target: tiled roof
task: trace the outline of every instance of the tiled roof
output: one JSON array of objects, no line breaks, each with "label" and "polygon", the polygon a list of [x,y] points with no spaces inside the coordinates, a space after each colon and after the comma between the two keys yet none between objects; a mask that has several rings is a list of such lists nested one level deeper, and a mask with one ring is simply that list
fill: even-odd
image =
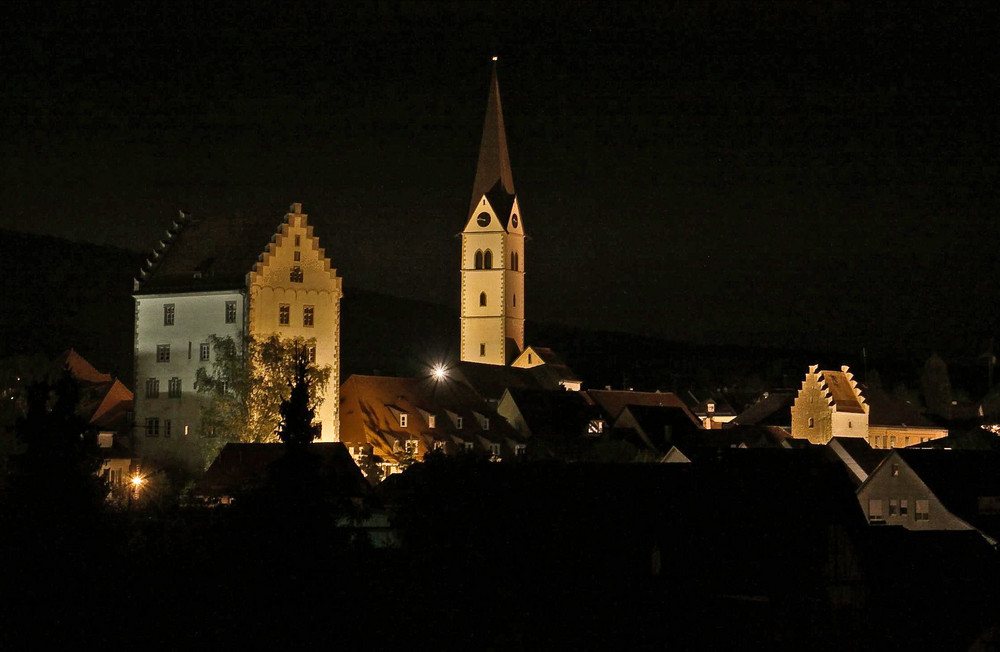
[{"label": "tiled roof", "polygon": [[249,216],[241,214],[227,216],[187,217],[175,220],[138,276],[136,294],[147,294],[241,289],[246,286],[246,276],[251,270],[284,220],[283,214],[276,211]]},{"label": "tiled roof", "polygon": [[758,425],[790,427],[791,421],[791,413],[790,409],[797,395],[796,390],[788,390],[783,389],[766,392],[752,405],[740,414],[727,425]]},{"label": "tiled roof", "polygon": [[663,406],[674,407],[683,409],[693,423],[697,426],[700,422],[681,399],[671,392],[640,392],[620,390],[585,390],[589,397],[600,406],[612,421],[619,416],[626,406]]},{"label": "tiled roof", "polygon": [[875,388],[863,386],[863,393],[866,403],[870,406],[869,419],[869,425],[904,425],[912,427],[935,427],[935,424],[924,416],[917,406],[913,405],[907,401],[900,400],[890,395],[880,388]]},{"label": "tiled roof", "polygon": [[[216,496],[229,495],[262,482],[267,478],[269,467],[285,455],[287,447],[283,444],[239,443],[228,443],[220,452],[196,487],[196,493],[205,496]],[[342,443],[314,443],[309,445],[308,452],[321,458],[321,474],[329,480],[341,495],[351,497],[366,496],[369,486],[351,456]]]},{"label": "tiled roof", "polygon": [[864,409],[845,371],[833,371],[825,370],[819,372],[821,380],[828,388],[834,404],[839,412],[864,413]]}]

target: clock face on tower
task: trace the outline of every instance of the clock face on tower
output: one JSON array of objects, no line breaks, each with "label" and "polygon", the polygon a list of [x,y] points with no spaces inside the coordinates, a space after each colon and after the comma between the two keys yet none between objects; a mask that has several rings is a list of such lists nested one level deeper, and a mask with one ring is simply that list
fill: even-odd
[{"label": "clock face on tower", "polygon": [[513,228],[517,228],[518,224],[518,216],[517,214],[513,214],[511,218],[511,223],[513,227]]},{"label": "clock face on tower", "polygon": [[485,212],[481,212],[477,217],[477,224],[481,227],[485,227],[489,225],[491,221],[491,217],[489,213]]}]

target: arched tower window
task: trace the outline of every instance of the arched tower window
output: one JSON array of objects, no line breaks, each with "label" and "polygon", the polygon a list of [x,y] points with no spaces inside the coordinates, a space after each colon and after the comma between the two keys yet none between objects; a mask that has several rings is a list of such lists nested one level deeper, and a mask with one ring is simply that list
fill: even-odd
[{"label": "arched tower window", "polygon": [[475,269],[483,269],[484,265],[484,258],[482,250],[478,250],[475,254]]},{"label": "arched tower window", "polygon": [[480,295],[479,301],[479,305],[483,307],[487,306],[487,300],[486,293],[482,292]]},{"label": "arched tower window", "polygon": [[809,417],[808,420],[808,426],[809,428],[813,428],[814,426],[814,419],[813,417]]},{"label": "arched tower window", "polygon": [[483,265],[483,269],[493,269],[493,255],[491,250],[487,249],[484,254]]}]

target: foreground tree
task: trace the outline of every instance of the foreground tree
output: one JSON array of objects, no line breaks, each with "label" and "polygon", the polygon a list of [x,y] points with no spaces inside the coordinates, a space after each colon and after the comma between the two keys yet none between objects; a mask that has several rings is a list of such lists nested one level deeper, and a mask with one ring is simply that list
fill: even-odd
[{"label": "foreground tree", "polygon": [[300,448],[312,442],[319,435],[319,428],[314,425],[315,409],[311,404],[310,395],[311,383],[309,375],[310,364],[305,350],[296,347],[294,359],[295,370],[289,398],[282,401],[279,410],[281,417],[281,421],[278,432],[278,436],[282,442],[292,449]]},{"label": "foreground tree", "polygon": [[198,369],[195,389],[208,398],[202,409],[202,427],[208,432],[214,432],[220,439],[254,443],[278,442],[278,427],[282,420],[281,407],[288,394],[288,388],[295,383],[298,355],[306,357],[305,379],[308,384],[308,408],[314,411],[320,406],[332,372],[332,367],[328,365],[321,367],[308,363],[307,352],[315,341],[300,338],[283,339],[273,335],[263,339],[247,338],[241,342],[229,337],[211,339],[214,355],[212,369]]}]

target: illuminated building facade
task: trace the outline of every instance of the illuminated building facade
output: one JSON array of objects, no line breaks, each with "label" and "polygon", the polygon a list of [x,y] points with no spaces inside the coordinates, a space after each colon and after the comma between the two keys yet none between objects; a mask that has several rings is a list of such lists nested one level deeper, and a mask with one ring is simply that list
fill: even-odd
[{"label": "illuminated building facade", "polygon": [[198,368],[211,370],[216,354],[211,344],[212,336],[243,342],[246,335],[315,338],[316,344],[309,354],[318,366],[331,365],[333,369],[326,394],[316,417],[321,424],[321,441],[337,441],[339,429],[340,312],[341,282],[300,207],[296,202],[275,229],[274,216],[194,219],[184,213],[175,221],[135,282],[135,408],[137,449],[142,457],[172,458],[191,465],[202,463],[205,433],[201,426],[201,414],[206,398],[194,389]]},{"label": "illuminated building facade", "polygon": [[791,408],[792,437],[806,439],[815,444],[826,444],[834,437],[868,438],[869,408],[848,366],[844,366],[838,371],[818,370],[818,365],[811,365]]},{"label": "illuminated building facade", "polygon": [[486,114],[469,213],[462,233],[461,276],[461,360],[492,365],[507,365],[524,350],[525,288],[525,231],[511,172],[495,65],[493,66]]}]

